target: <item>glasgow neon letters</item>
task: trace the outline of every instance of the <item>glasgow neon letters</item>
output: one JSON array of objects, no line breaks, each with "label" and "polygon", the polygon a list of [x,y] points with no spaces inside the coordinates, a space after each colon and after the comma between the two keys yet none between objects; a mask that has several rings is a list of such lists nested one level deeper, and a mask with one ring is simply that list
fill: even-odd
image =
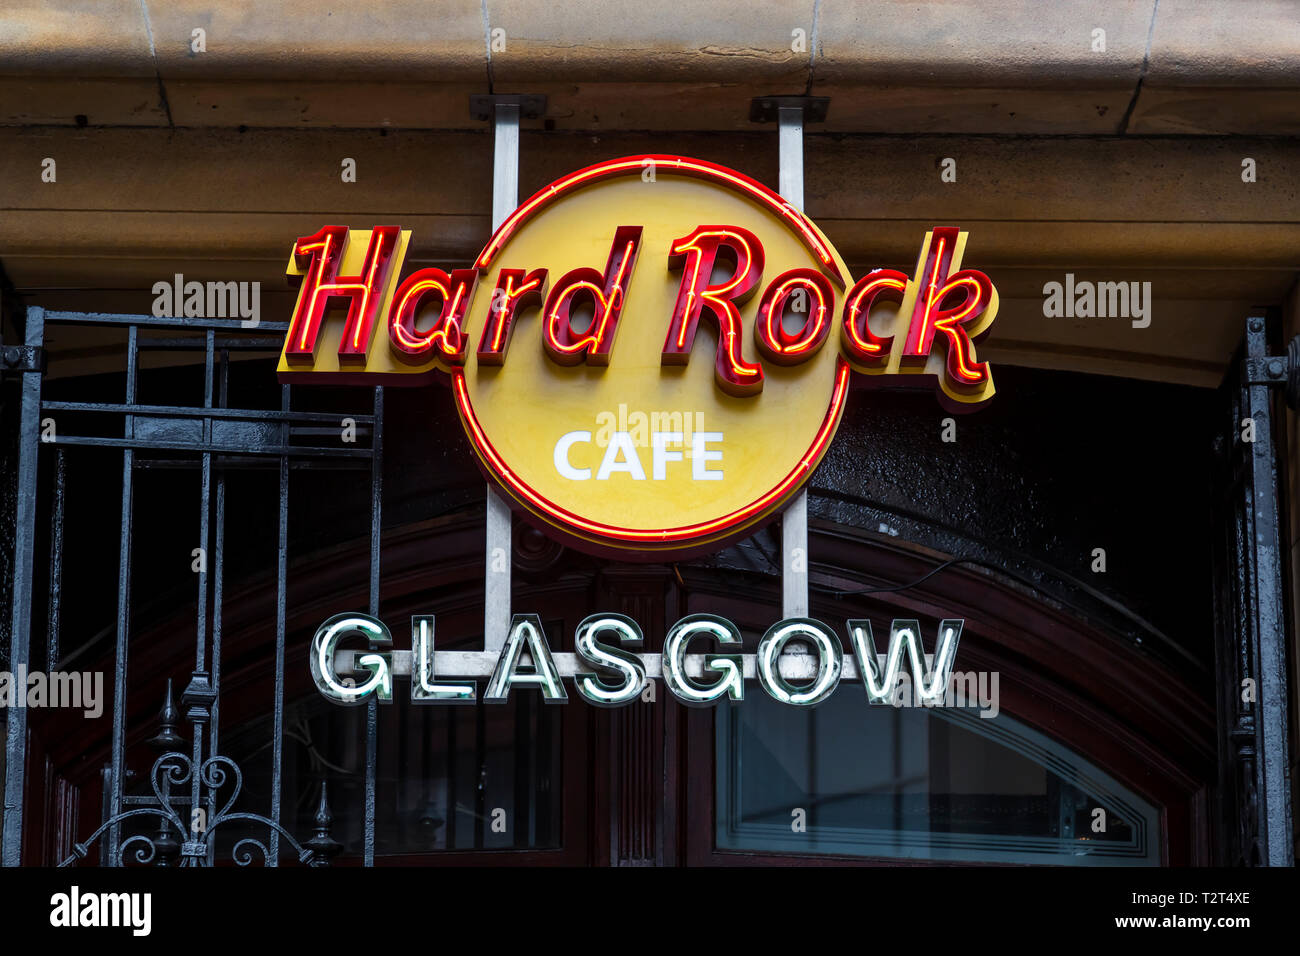
[{"label": "glasgow neon letters", "polygon": [[[619,707],[648,696],[650,684],[657,679],[685,706],[710,707],[722,700],[743,701],[746,680],[756,678],[767,695],[790,706],[811,707],[825,701],[846,678],[860,681],[869,704],[893,704],[906,656],[918,701],[929,706],[944,702],[964,623],[960,618],[940,621],[936,651],[928,662],[922,647],[919,621],[893,620],[883,666],[867,620],[847,621],[851,652],[846,655],[839,635],[825,623],[811,618],[789,618],[769,627],[752,655],[742,653],[743,637],[732,622],[712,614],[691,614],[674,623],[665,637],[662,654],[635,653],[645,642],[638,623],[623,615],[606,613],[585,617],[574,634],[575,653],[553,653],[538,615],[516,614],[500,652],[434,652],[432,614],[411,617],[412,651],[392,651],[393,637],[381,620],[360,613],[337,615],[322,623],[312,641],[308,657],[313,680],[321,694],[336,705],[359,705],[372,697],[381,703],[392,703],[394,676],[410,676],[413,704],[468,704],[477,701],[477,677],[487,676],[482,698],[484,703],[504,703],[515,689],[536,689],[546,703],[567,703],[566,678],[572,681],[578,696],[598,707]],[[366,650],[346,651],[340,647],[345,638],[366,646]],[[808,654],[784,655],[790,644],[804,645]],[[435,677],[440,670],[458,680]]]}]

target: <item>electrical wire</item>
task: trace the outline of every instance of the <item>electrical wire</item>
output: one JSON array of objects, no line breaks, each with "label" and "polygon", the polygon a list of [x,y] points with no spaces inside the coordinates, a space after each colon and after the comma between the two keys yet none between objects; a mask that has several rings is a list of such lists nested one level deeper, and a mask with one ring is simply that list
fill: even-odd
[{"label": "electrical wire", "polygon": [[986,563],[977,559],[965,557],[959,557],[944,561],[916,580],[903,584],[898,585],[847,590],[833,590],[828,593],[837,598],[866,594],[896,592],[916,587],[947,568],[959,564],[983,565]]}]

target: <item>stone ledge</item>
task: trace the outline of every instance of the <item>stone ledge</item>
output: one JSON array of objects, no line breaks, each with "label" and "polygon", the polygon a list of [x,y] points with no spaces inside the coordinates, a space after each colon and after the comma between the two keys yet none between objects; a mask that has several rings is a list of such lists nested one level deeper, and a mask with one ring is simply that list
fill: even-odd
[{"label": "stone ledge", "polygon": [[[212,4],[193,0],[14,0],[0,14],[0,124],[455,128],[471,127],[465,103],[470,92],[539,92],[551,98],[547,122],[559,129],[746,129],[751,96],[810,91],[833,97],[827,129],[851,131],[1038,134],[1069,133],[1300,134],[1299,16],[1289,1],[1265,0],[1250,5],[1164,0],[1152,25],[1153,0],[1045,4],[1028,0],[989,0],[936,4],[883,0],[867,5],[842,1],[720,0],[670,17],[669,8],[634,1],[575,7],[544,0],[488,0],[485,11],[479,0],[387,0],[326,10],[306,2]],[[191,51],[191,30],[206,31],[206,53]],[[1106,30],[1106,51],[1093,51],[1094,29]],[[1143,92],[1124,126],[1141,75]]]}]

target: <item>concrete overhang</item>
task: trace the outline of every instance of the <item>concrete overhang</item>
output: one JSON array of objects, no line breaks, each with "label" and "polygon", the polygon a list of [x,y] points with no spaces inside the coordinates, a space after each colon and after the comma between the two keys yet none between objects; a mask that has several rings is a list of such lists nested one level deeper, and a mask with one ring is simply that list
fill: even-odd
[{"label": "concrete overhang", "polygon": [[857,132],[1023,134],[1300,134],[1299,9],[1289,0],[1261,0],[1247,4],[1162,0],[902,2],[845,0],[561,3],[554,0],[390,0],[333,7],[303,0],[211,3],[198,0],[12,0],[0,10],[0,123],[30,125],[458,128],[467,126],[469,93],[526,92],[548,95],[547,128],[599,130],[744,130],[753,96],[808,93],[832,97],[827,130]]}]

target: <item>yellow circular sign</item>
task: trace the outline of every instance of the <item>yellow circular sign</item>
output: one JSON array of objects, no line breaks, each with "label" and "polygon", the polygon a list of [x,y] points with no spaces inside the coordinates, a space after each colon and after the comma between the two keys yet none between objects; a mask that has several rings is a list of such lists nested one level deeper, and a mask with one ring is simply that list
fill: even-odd
[{"label": "yellow circular sign", "polygon": [[458,410],[484,468],[515,503],[583,547],[649,559],[708,548],[752,531],[802,487],[834,435],[847,391],[850,368],[840,355],[836,303],[843,300],[847,267],[817,228],[767,188],[720,166],[674,157],[633,157],[574,173],[537,194],[504,223],[477,262],[482,275],[463,324],[470,346],[463,366],[450,369]]}]

